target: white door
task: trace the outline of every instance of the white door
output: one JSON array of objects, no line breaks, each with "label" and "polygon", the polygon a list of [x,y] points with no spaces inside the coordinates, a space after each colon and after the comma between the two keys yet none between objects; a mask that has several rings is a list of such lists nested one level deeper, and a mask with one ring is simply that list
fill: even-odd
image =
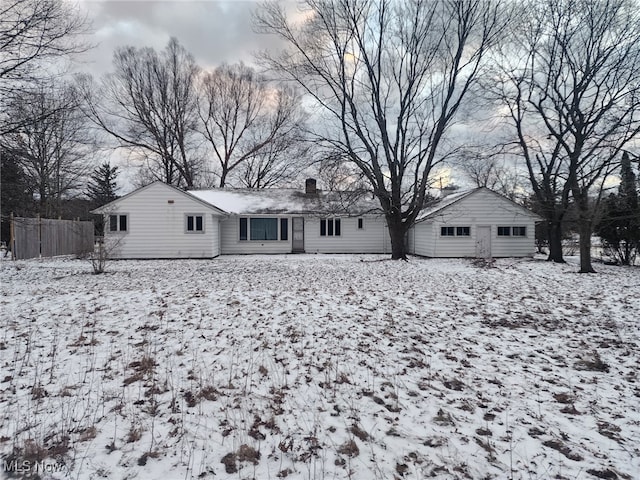
[{"label": "white door", "polygon": [[304,252],[304,217],[293,217],[292,222],[292,234],[293,238],[292,245],[292,253],[300,253]]},{"label": "white door", "polygon": [[476,258],[491,258],[491,226],[477,226],[476,229]]}]

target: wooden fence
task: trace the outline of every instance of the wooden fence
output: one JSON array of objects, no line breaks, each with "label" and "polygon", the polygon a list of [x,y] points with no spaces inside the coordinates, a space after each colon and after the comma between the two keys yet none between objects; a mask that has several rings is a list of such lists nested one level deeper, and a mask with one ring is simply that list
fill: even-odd
[{"label": "wooden fence", "polygon": [[13,259],[24,259],[40,257],[48,257],[60,255],[83,254],[93,251],[94,241],[94,227],[92,221],[79,221],[14,217],[11,220],[11,247]]}]

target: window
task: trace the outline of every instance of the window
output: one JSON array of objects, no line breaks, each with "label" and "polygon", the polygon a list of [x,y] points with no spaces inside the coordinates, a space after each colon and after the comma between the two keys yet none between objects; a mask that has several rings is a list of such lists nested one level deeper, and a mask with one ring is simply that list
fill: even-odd
[{"label": "window", "polygon": [[109,215],[109,232],[126,232],[128,228],[128,220],[127,215]]},{"label": "window", "polygon": [[[288,240],[288,218],[269,218],[247,217],[241,217],[239,220],[239,241],[275,241],[280,240],[284,241]],[[280,238],[277,237],[279,233]]]},{"label": "window", "polygon": [[441,236],[448,237],[455,237],[453,236],[462,237],[470,237],[470,226],[442,226],[441,229]]},{"label": "window", "polygon": [[511,236],[511,227],[505,226],[498,226],[497,229],[497,235],[500,236]]},{"label": "window", "polygon": [[334,219],[320,219],[320,236],[341,236],[341,221],[338,217]]},{"label": "window", "polygon": [[249,218],[250,228],[250,240],[278,240],[278,218]]},{"label": "window", "polygon": [[239,229],[240,231],[239,238],[242,242],[247,240],[247,229],[248,231],[247,224],[247,218],[240,218],[239,221]]},{"label": "window", "polygon": [[204,215],[186,215],[186,233],[204,233]]},{"label": "window", "polygon": [[357,229],[361,230],[364,229],[364,218],[358,218],[357,221]]},{"label": "window", "polygon": [[513,236],[526,237],[526,227],[522,226],[515,226],[513,227],[512,228],[512,234]]}]

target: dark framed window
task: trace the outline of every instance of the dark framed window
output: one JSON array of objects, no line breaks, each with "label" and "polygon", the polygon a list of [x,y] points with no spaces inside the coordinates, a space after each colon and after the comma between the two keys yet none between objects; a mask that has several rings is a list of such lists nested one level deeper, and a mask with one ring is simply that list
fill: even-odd
[{"label": "dark framed window", "polygon": [[450,227],[446,226],[448,227],[441,227],[441,236],[455,236],[455,227]]},{"label": "dark framed window", "polygon": [[497,229],[497,235],[500,236],[511,236],[511,227],[507,226],[498,226]]},{"label": "dark framed window", "polygon": [[466,226],[461,226],[463,227],[456,227],[456,236],[470,236],[470,227]]},{"label": "dark framed window", "polygon": [[186,215],[186,233],[204,233],[204,215]]},{"label": "dark framed window", "polygon": [[284,241],[288,240],[288,219],[286,218],[281,218],[280,221],[280,241]]},{"label": "dark framed window", "polygon": [[328,219],[320,219],[320,236],[341,236],[341,220],[338,218],[332,218]]},{"label": "dark framed window", "polygon": [[249,219],[249,226],[250,240],[254,241],[259,240],[257,241],[263,240],[265,241],[278,240],[278,218],[252,218]]},{"label": "dark framed window", "polygon": [[124,214],[119,215],[109,215],[109,232],[124,232],[128,231],[128,215]]},{"label": "dark framed window", "polygon": [[248,219],[246,218],[240,218],[239,221],[239,240],[244,241],[246,241],[248,238],[247,234],[248,230]]},{"label": "dark framed window", "polygon": [[512,236],[526,237],[526,227],[524,226],[516,226],[512,227]]},{"label": "dark framed window", "polygon": [[357,229],[361,230],[364,229],[364,218],[358,218],[357,221]]}]

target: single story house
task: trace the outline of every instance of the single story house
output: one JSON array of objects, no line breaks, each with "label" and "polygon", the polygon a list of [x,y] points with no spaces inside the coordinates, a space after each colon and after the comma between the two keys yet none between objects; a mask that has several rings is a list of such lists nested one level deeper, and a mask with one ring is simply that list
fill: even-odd
[{"label": "single story house", "polygon": [[[391,247],[386,222],[378,201],[369,194],[356,194],[352,192],[328,192],[317,189],[315,179],[307,179],[304,191],[293,189],[223,189],[184,191],[160,182],[155,182],[92,211],[105,216],[105,237],[113,246],[111,255],[115,258],[213,258],[222,254],[343,253],[391,253]],[[530,256],[535,252],[534,227],[537,216],[506,198],[483,187],[450,195],[423,211],[407,237],[408,253],[431,257]]]}]

